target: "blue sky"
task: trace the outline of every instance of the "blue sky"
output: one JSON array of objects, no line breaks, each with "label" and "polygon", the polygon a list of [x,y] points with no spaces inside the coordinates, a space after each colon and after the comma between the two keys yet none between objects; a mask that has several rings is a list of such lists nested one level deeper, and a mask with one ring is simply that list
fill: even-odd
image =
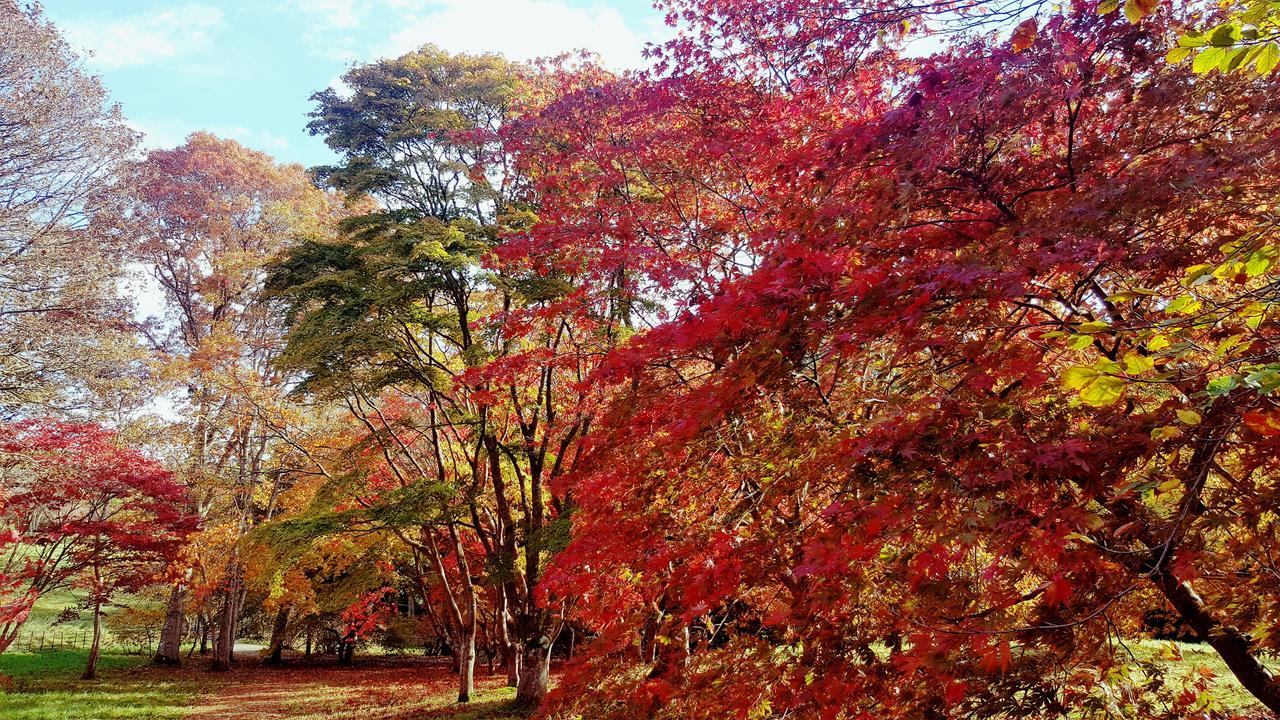
[{"label": "blue sky", "polygon": [[599,53],[606,63],[617,68],[641,65],[644,43],[665,37],[660,14],[645,0],[618,0],[606,3],[583,0],[216,0],[165,2],[161,0],[45,0],[44,9],[73,45],[88,53],[87,65],[102,78],[134,127],[145,134],[148,147],[174,147],[191,131],[204,129],[268,152],[282,160],[314,166],[332,159],[321,140],[305,133],[310,93],[333,84],[350,64],[398,55],[429,42],[454,51],[498,51],[514,58],[530,58],[583,48]]}]

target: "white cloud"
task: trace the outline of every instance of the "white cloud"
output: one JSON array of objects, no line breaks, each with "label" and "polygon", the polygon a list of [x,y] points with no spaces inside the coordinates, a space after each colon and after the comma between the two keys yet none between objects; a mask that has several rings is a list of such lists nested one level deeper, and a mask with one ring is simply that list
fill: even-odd
[{"label": "white cloud", "polygon": [[[317,56],[344,62],[400,55],[430,42],[454,52],[497,52],[514,59],[530,59],[585,49],[599,54],[605,63],[618,69],[641,66],[644,42],[655,35],[655,24],[633,29],[616,8],[604,3],[590,4],[577,0],[285,0],[288,6],[300,15],[304,40]],[[369,37],[384,37],[371,46],[360,44]]]},{"label": "white cloud", "polygon": [[376,49],[374,54],[386,56],[402,54],[429,42],[455,52],[495,51],[514,59],[530,59],[557,55],[564,52],[585,49],[598,53],[606,64],[619,69],[640,66],[645,39],[631,28],[617,10],[609,6],[577,7],[558,0],[489,0],[485,2],[470,0],[450,0],[428,6],[419,13],[408,14],[404,25],[391,36],[385,45]]},{"label": "white cloud", "polygon": [[129,119],[128,124],[143,135],[142,146],[146,149],[172,148],[183,144],[189,134],[202,130],[220,137],[236,140],[247,147],[265,152],[278,158],[290,151],[290,142],[286,137],[264,130],[250,128],[240,125],[219,125],[203,126],[178,119],[163,118],[159,119]]},{"label": "white cloud", "polygon": [[205,49],[224,24],[224,12],[215,7],[198,2],[114,18],[80,18],[61,23],[62,30],[70,43],[91,53],[90,63],[102,69],[108,70],[172,60]]},{"label": "white cloud", "polygon": [[239,125],[215,125],[204,129],[217,136],[235,140],[250,148],[263,151],[277,156],[289,150],[290,146],[289,140],[285,137],[269,131],[250,128]]},{"label": "white cloud", "polygon": [[188,123],[170,119],[155,119],[143,120],[130,118],[125,121],[131,128],[142,135],[142,146],[144,150],[171,148],[183,143],[187,135],[194,131],[195,127]]},{"label": "white cloud", "polygon": [[372,2],[363,3],[356,0],[289,0],[287,6],[298,11],[323,28],[342,29],[358,27]]},{"label": "white cloud", "polygon": [[346,63],[355,60],[358,54],[352,34],[364,24],[367,17],[376,10],[379,16],[396,7],[393,0],[285,0],[282,6],[295,12],[301,21],[301,37],[313,54],[328,60]]}]

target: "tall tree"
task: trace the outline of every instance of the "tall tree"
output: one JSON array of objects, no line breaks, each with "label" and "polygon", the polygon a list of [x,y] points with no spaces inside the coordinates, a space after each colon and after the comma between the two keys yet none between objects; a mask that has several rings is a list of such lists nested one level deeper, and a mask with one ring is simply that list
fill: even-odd
[{"label": "tall tree", "polygon": [[134,148],[135,138],[97,79],[84,72],[79,59],[35,5],[24,6],[13,0],[0,1],[0,412],[9,416],[39,407],[41,415],[73,408],[110,409],[112,392],[137,358],[128,321],[131,315],[128,303],[116,294],[129,238],[98,231],[91,220],[116,183],[118,171]]},{"label": "tall tree", "polygon": [[400,493],[434,503],[418,516],[419,530],[398,536],[433,568],[432,578],[445,589],[443,610],[462,661],[459,698],[468,699],[484,589],[497,596],[504,659],[519,702],[536,706],[547,689],[551,647],[562,624],[562,614],[537,603],[538,590],[548,558],[563,545],[568,505],[549,485],[570,469],[593,412],[591,386],[583,382],[611,323],[572,300],[572,281],[562,274],[544,278],[519,261],[507,266],[500,258],[502,245],[527,230],[534,219],[526,180],[514,172],[499,137],[520,87],[520,69],[495,56],[451,56],[430,46],[396,60],[355,68],[343,77],[352,94],[320,93],[311,128],[345,156],[343,165],[320,170],[337,188],[372,193],[387,209],[352,221],[340,241],[301,245],[276,264],[270,286],[288,306],[292,328],[283,362],[308,373],[303,391],[342,399],[363,426]]},{"label": "tall tree", "polygon": [[[214,666],[225,669],[230,663],[243,594],[238,539],[269,509],[259,505],[257,488],[270,487],[281,477],[273,464],[273,436],[264,418],[264,406],[284,391],[285,376],[272,366],[281,330],[271,309],[258,301],[266,261],[297,237],[319,235],[330,230],[341,207],[336,197],[317,189],[301,166],[279,165],[266,155],[205,133],[195,133],[179,149],[154,151],[128,168],[130,192],[117,195],[111,220],[117,230],[138,237],[135,258],[149,270],[167,299],[164,316],[151,322],[150,340],[165,363],[164,378],[186,392],[178,401],[186,416],[176,426],[186,439],[185,456],[177,459],[182,478],[189,483],[208,531],[223,539],[217,558],[207,556],[197,569],[205,583],[218,585],[219,607]],[[181,586],[173,587],[159,660],[176,663],[183,604]]]}]

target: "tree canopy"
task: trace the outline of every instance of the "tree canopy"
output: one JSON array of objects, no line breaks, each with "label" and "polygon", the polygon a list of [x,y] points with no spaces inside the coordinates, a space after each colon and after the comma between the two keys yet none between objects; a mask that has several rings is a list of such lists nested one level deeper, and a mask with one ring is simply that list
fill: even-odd
[{"label": "tree canopy", "polygon": [[[303,636],[348,663],[370,641],[451,655],[460,703],[474,698],[476,664],[501,665],[520,711],[557,719],[1232,718],[1207,673],[1169,671],[1173,657],[1137,657],[1128,646],[1163,617],[1219,658],[1259,712],[1280,713],[1280,549],[1280,355],[1278,339],[1280,126],[1275,5],[1074,0],[1061,6],[1034,1],[662,0],[673,38],[648,50],[648,68],[618,72],[576,55],[529,63],[429,47],[349,68],[340,87],[315,92],[308,130],[335,152],[334,163],[308,171],[203,132],[176,148],[133,157],[115,111],[34,9],[4,16],[33,29],[44,60],[0,62],[0,113],[30,81],[77,88],[75,106],[57,93],[22,123],[88,132],[84,190],[60,201],[76,218],[18,203],[0,221],[20,229],[12,255],[45,243],[37,279],[121,252],[160,284],[164,316],[83,328],[102,348],[115,332],[150,349],[150,365],[120,360],[115,386],[51,368],[20,382],[0,459],[0,512],[15,530],[0,536],[0,651],[13,639],[37,594],[72,582],[89,589],[95,619],[119,591],[168,591],[159,661],[175,662],[188,625],[214,644],[213,667],[229,669],[240,633],[262,634],[272,664]],[[54,398],[78,393],[88,414],[142,385],[165,397],[181,418],[71,417]],[[0,150],[0,174],[36,197],[49,177],[18,160],[53,148],[18,135],[29,151]],[[70,519],[108,507],[149,530],[72,533]],[[28,361],[47,346],[19,321],[0,327],[0,350]],[[112,306],[105,272],[48,293],[80,293],[97,314]],[[44,559],[55,541],[93,537],[63,563]],[[568,661],[553,684],[553,657]]]}]

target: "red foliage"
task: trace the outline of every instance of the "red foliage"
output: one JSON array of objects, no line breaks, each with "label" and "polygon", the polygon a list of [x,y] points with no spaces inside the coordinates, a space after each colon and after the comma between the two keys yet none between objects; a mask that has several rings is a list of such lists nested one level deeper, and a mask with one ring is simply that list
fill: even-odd
[{"label": "red foliage", "polygon": [[[861,23],[844,2],[672,2],[686,32],[658,53],[658,73],[615,78],[592,69],[555,75],[507,136],[540,191],[539,225],[501,249],[503,262],[586,278],[578,302],[645,301],[653,327],[611,353],[596,377],[615,397],[576,470],[557,485],[575,503],[573,539],[540,588],[554,599],[574,598],[577,618],[601,635],[544,712],[597,718],[1046,716],[1105,707],[1114,691],[1141,717],[1180,717],[1191,701],[1152,682],[1115,689],[1098,681],[1117,665],[1113,633],[1135,633],[1141,610],[1170,603],[1198,624],[1259,700],[1280,702],[1280,689],[1263,671],[1250,686],[1248,662],[1280,648],[1280,636],[1244,637],[1241,627],[1274,627],[1280,575],[1258,549],[1274,545],[1277,529],[1267,514],[1279,501],[1271,388],[1256,378],[1277,362],[1274,296],[1240,267],[1198,303],[1215,309],[1187,318],[1186,277],[1272,241],[1268,205],[1280,189],[1280,98],[1274,79],[1199,78],[1162,60],[1169,12],[1134,25],[1083,2],[1016,31],[1014,41],[961,42],[929,58],[900,58],[884,40],[885,18]],[[1254,598],[1238,600],[1244,577]]]},{"label": "red foliage", "polygon": [[387,621],[394,616],[396,609],[394,588],[385,587],[364,594],[356,602],[342,611],[341,618],[345,630],[344,637],[356,640],[364,638],[373,632],[384,627]]},{"label": "red foliage", "polygon": [[38,595],[58,588],[75,587],[87,591],[90,603],[106,604],[118,593],[136,591],[162,578],[168,564],[177,554],[185,538],[195,527],[196,519],[185,511],[185,490],[162,465],[136,451],[118,446],[112,433],[95,424],[46,421],[25,421],[0,425],[0,513],[8,530],[0,535],[0,589],[4,611],[0,618],[0,651],[15,638]]}]

